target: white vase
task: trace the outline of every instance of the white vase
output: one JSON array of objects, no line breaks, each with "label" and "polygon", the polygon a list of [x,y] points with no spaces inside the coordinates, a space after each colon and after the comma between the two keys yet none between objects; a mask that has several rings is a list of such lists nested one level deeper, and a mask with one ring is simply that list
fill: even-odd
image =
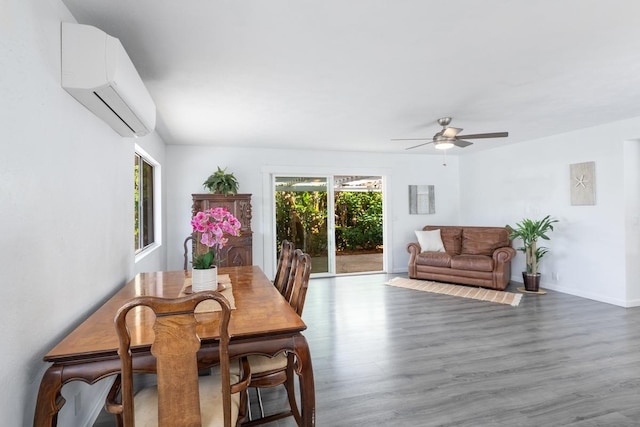
[{"label": "white vase", "polygon": [[217,267],[213,267],[208,269],[192,269],[192,292],[198,292],[208,290],[217,290]]}]

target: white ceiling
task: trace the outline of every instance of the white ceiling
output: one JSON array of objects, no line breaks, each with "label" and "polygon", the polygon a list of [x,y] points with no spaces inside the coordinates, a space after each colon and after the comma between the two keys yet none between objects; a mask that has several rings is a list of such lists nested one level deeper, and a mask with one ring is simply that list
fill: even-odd
[{"label": "white ceiling", "polygon": [[[203,144],[229,146],[400,152],[414,143],[390,142],[391,138],[431,137],[441,128],[435,121],[442,116],[453,116],[451,126],[464,128],[464,133],[509,131],[509,138],[476,140],[473,146],[449,150],[454,155],[492,148],[628,118],[640,116],[640,1],[630,0],[218,0],[62,0],[80,23],[96,26],[122,41],[158,106],[158,131],[167,144]],[[433,144],[413,150],[434,154]]]}]

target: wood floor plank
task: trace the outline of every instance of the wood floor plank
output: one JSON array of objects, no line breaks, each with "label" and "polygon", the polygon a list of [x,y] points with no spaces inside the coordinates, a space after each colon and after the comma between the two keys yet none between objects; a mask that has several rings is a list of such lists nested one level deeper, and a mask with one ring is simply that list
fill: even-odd
[{"label": "wood floor plank", "polygon": [[[316,388],[317,426],[566,426],[579,427],[640,425],[640,308],[627,309],[551,291],[544,295],[524,295],[519,307],[514,307],[388,286],[383,284],[394,275],[374,274],[333,278],[311,279],[303,317],[309,328],[305,333],[311,348]],[[287,403],[284,389],[279,387],[262,392],[266,413],[278,411]],[[293,418],[273,422],[271,426],[295,426]],[[257,411],[256,399],[252,398],[252,411]],[[507,289],[514,293],[518,284]]]}]

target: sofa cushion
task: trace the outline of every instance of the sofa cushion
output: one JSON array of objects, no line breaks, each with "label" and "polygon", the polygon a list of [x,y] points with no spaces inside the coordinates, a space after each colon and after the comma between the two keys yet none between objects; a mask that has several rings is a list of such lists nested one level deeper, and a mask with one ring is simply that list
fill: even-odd
[{"label": "sofa cushion", "polygon": [[439,229],[434,230],[424,231],[415,231],[416,236],[419,244],[421,248],[421,252],[446,252],[441,237],[441,233]]},{"label": "sofa cushion", "polygon": [[491,256],[495,250],[501,247],[510,246],[509,233],[506,228],[492,228],[494,229],[480,228],[476,229],[472,228],[465,228],[462,234],[462,247],[461,254],[476,255],[484,255]]},{"label": "sofa cushion", "polygon": [[463,229],[461,227],[447,226],[440,227],[434,226],[425,226],[423,230],[429,230],[440,229],[441,237],[444,245],[445,251],[451,254],[456,255],[461,253]]},{"label": "sofa cushion", "polygon": [[469,255],[461,254],[463,255],[452,256],[450,265],[452,269],[476,271],[483,271],[492,272],[494,265],[492,257],[484,255]]},{"label": "sofa cushion", "polygon": [[434,267],[444,267],[449,268],[451,265],[451,261],[452,257],[449,253],[445,252],[424,252],[417,255],[415,261],[416,265],[422,265]]}]

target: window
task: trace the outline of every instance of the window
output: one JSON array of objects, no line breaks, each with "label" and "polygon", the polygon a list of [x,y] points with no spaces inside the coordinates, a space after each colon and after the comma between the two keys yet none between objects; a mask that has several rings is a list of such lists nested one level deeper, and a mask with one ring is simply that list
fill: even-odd
[{"label": "window", "polygon": [[154,184],[155,165],[147,158],[142,154],[136,151],[134,158],[134,170],[135,226],[134,230],[135,250],[136,254],[143,250],[155,242],[154,205],[154,195],[155,191]]}]

